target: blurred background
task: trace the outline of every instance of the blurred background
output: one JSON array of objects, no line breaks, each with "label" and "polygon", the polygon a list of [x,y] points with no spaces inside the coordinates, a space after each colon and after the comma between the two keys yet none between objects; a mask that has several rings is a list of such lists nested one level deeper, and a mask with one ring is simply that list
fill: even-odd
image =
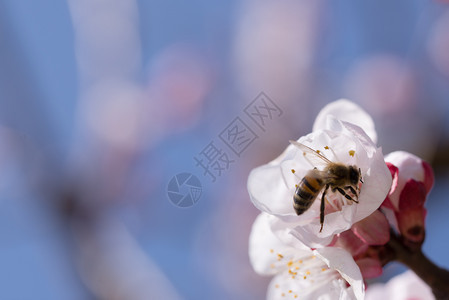
[{"label": "blurred background", "polygon": [[[246,189],[246,180],[250,170],[273,159],[283,151],[288,142],[310,132],[315,116],[324,105],[339,98],[349,98],[363,107],[374,118],[383,152],[403,150],[419,155],[431,163],[436,171],[436,183],[428,201],[427,234],[424,250],[431,259],[447,268],[449,193],[449,7],[447,2],[426,0],[366,1],[243,0],[239,1],[180,0],[76,0],[62,1],[0,0],[0,299],[263,299],[269,279],[255,275],[249,263],[247,251],[248,236],[258,211],[250,202]],[[167,192],[171,178],[182,173],[192,174],[201,182],[200,194],[191,205],[175,205]],[[399,264],[389,264],[379,282],[405,270]],[[250,110],[264,107],[258,94],[265,92],[265,117],[252,120]],[[223,169],[202,167],[213,154],[222,163]],[[236,118],[252,138],[237,136]],[[226,142],[229,137],[239,140],[239,150],[232,150]],[[180,195],[187,191],[177,177]]]}]

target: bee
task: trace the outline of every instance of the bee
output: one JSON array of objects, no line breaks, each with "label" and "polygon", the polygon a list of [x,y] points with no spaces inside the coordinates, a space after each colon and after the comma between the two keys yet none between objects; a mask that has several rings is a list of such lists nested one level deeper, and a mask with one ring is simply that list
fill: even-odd
[{"label": "bee", "polygon": [[[306,157],[310,162],[325,164],[323,170],[318,170],[316,167],[306,173],[297,186],[293,199],[293,206],[296,213],[300,215],[307,211],[322,190],[320,210],[320,232],[322,231],[324,222],[325,198],[329,188],[333,193],[338,192],[347,199],[358,204],[359,187],[358,189],[359,182],[363,183],[360,168],[354,165],[348,165],[341,163],[333,162],[328,159],[318,151],[296,141],[289,142],[303,151],[303,155],[312,154]],[[355,198],[351,197],[346,191],[349,191]]]}]

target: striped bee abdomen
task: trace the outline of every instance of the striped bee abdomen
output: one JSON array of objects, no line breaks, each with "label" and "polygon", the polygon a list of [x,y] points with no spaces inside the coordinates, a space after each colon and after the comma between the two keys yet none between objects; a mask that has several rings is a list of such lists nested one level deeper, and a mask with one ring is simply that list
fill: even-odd
[{"label": "striped bee abdomen", "polygon": [[303,213],[310,207],[317,196],[323,187],[323,180],[314,176],[310,176],[306,175],[300,182],[297,187],[294,196],[294,208],[298,216]]}]

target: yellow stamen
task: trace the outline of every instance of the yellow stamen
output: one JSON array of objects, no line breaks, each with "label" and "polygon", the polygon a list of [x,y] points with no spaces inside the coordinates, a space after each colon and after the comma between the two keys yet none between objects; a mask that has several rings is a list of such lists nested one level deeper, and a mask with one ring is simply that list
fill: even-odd
[{"label": "yellow stamen", "polygon": [[356,150],[350,150],[349,153],[350,156],[354,157],[355,151]]}]

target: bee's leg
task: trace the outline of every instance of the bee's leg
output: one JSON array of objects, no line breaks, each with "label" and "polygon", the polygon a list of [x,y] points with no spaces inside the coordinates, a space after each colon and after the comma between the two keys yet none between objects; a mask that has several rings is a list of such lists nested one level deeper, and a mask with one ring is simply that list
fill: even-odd
[{"label": "bee's leg", "polygon": [[335,187],[332,191],[338,190],[337,191],[340,193],[347,199],[352,201],[356,203],[359,203],[358,200],[355,200],[347,194],[346,193],[343,189],[339,187]]},{"label": "bee's leg", "polygon": [[327,184],[322,194],[321,200],[320,213],[320,226],[321,224],[320,232],[322,231],[324,222],[324,217],[325,203],[325,199],[326,193],[329,187],[329,184]]},{"label": "bee's leg", "polygon": [[343,189],[347,190],[351,190],[350,191],[358,200],[358,194],[355,189],[351,186],[347,186]]}]

